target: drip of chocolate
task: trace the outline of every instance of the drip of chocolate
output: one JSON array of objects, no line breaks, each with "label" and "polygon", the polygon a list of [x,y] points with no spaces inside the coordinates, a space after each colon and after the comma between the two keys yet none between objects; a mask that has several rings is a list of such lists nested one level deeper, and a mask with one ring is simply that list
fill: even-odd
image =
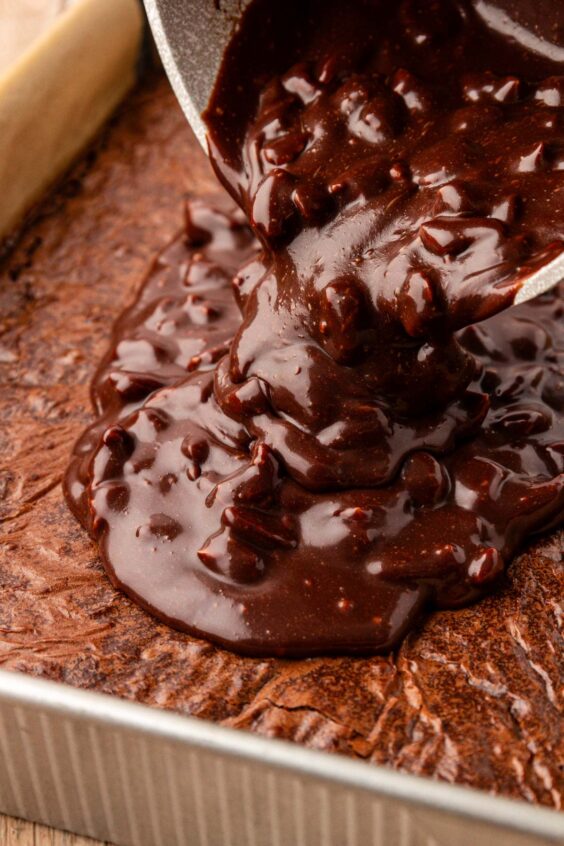
[{"label": "drip of chocolate", "polygon": [[92,384],[98,420],[77,444],[66,487],[70,505],[98,541],[110,578],[142,605],[172,625],[250,654],[302,655],[389,650],[432,606],[456,608],[492,589],[529,534],[557,525],[564,511],[564,344],[562,288],[508,311],[526,276],[564,249],[564,78],[556,47],[536,28],[534,53],[510,34],[492,31],[471,2],[403,0],[397,4],[309,1],[292,5],[254,0],[228,52],[207,116],[210,150],[216,173],[246,214],[195,203],[188,204],[185,231],[156,261],[135,304],[115,324],[113,343]]}]

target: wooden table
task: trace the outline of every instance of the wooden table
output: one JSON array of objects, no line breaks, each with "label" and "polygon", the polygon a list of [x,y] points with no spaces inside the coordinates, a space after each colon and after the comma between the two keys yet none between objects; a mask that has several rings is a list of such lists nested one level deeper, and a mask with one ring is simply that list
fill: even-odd
[{"label": "wooden table", "polygon": [[0,0],[0,71],[7,69],[14,60],[45,30],[50,26],[58,15],[70,4],[69,0]]},{"label": "wooden table", "polygon": [[110,844],[103,844],[99,841],[59,831],[19,819],[0,815],[0,846],[110,846]]}]

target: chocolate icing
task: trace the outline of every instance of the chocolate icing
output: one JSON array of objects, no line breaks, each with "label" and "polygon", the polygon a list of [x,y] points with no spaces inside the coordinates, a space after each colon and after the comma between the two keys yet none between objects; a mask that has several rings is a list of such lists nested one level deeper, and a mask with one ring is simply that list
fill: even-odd
[{"label": "chocolate icing", "polygon": [[[1,343],[0,440],[3,446],[0,474],[0,666],[167,709],[373,763],[555,807],[562,806],[562,705],[558,693],[564,679],[561,600],[564,592],[563,535],[559,532],[536,540],[513,561],[499,590],[468,608],[433,612],[415,628],[392,654],[295,660],[245,657],[177,631],[147,614],[107,580],[94,545],[76,523],[61,497],[59,483],[68,460],[68,444],[92,417],[87,385],[108,344],[108,317],[131,300],[153,255],[181,226],[183,197],[187,191],[202,194],[220,190],[164,79],[142,81],[91,153],[70,174],[58,191],[49,193],[18,247],[0,268]],[[176,251],[179,264],[187,257],[184,250]],[[259,825],[260,802],[253,807]]]},{"label": "chocolate icing", "polygon": [[[313,654],[317,652],[384,650],[395,644],[427,606],[457,607],[489,591],[528,533],[556,524],[562,513],[562,311],[560,291],[505,313],[527,273],[562,249],[563,189],[562,81],[554,57],[534,54],[487,29],[469,4],[439,3],[432,17],[411,1],[393,10],[359,2],[342,23],[339,3],[300,6],[299,18],[258,1],[251,6],[226,61],[209,114],[211,156],[217,172],[246,212],[262,249],[238,217],[192,205],[184,238],[161,257],[134,307],[117,323],[113,346],[94,381],[93,396],[102,420],[80,440],[66,487],[75,510],[97,538],[110,576],[139,602],[173,625],[255,654]],[[246,59],[266,20],[272,31],[250,67]],[[243,321],[240,327],[230,292],[232,278]]]}]

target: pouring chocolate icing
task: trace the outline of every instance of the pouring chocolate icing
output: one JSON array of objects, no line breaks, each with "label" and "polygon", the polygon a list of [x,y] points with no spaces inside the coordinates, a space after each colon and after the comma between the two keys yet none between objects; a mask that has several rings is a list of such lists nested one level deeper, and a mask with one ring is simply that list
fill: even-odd
[{"label": "pouring chocolate icing", "polygon": [[564,45],[557,14],[549,33],[531,31],[545,52],[490,24],[487,4],[449,0],[384,2],[282,4],[255,0],[246,12],[228,53],[207,116],[211,159],[220,179],[246,215],[190,203],[183,235],[158,258],[137,300],[115,325],[112,347],[94,378],[93,397],[100,418],[78,443],[66,483],[70,505],[96,538],[111,579],[152,612],[173,625],[250,654],[305,654],[389,650],[430,607],[460,607],[493,588],[528,535],[558,524],[564,509],[563,463],[564,342],[562,289],[509,309],[526,275],[564,249],[564,78],[558,52]]}]

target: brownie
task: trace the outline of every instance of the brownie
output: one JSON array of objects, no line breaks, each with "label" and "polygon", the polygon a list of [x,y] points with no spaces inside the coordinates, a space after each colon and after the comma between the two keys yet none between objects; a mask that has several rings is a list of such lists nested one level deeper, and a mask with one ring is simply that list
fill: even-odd
[{"label": "brownie", "polygon": [[239,656],[173,630],[155,620],[109,584],[92,544],[64,504],[60,485],[74,440],[92,419],[88,385],[107,345],[111,320],[132,298],[153,258],[182,228],[185,197],[219,191],[207,162],[189,130],[166,82],[159,77],[147,80],[131,96],[95,146],[45,202],[2,265],[0,276],[0,441],[2,448],[0,470],[0,666],[184,713],[406,771],[560,808],[563,790],[560,692],[564,674],[561,599],[563,591],[563,534],[540,539],[514,562],[498,592],[467,609],[437,612],[407,638],[394,655],[363,658],[333,657],[302,660],[256,659]]}]

